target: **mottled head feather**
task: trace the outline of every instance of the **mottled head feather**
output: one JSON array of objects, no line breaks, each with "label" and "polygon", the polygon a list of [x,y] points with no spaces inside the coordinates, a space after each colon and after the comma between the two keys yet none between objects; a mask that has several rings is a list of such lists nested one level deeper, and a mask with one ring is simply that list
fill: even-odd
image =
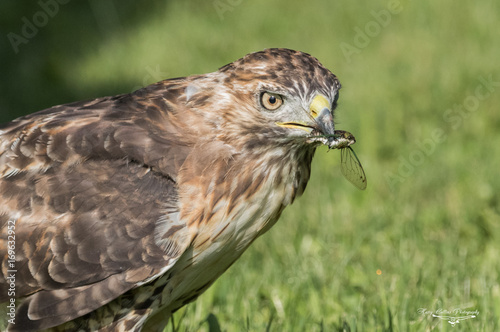
[{"label": "mottled head feather", "polygon": [[231,73],[227,81],[243,81],[254,80],[271,81],[304,97],[305,93],[316,91],[321,92],[332,99],[341,87],[340,83],[336,76],[326,68],[314,57],[307,53],[283,48],[271,48],[262,51],[249,54],[234,62],[220,68],[220,72],[227,72]]}]

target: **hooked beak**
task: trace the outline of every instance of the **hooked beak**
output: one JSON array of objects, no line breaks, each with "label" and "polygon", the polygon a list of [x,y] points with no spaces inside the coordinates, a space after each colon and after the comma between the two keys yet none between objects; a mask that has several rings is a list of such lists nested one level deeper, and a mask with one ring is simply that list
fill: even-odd
[{"label": "hooked beak", "polygon": [[327,98],[322,95],[317,95],[313,100],[310,106],[310,111],[311,115],[315,120],[316,124],[315,133],[313,131],[313,135],[325,135],[329,143],[333,142],[334,138],[333,136],[335,132],[334,126],[333,117],[330,107],[330,103]]},{"label": "hooked beak", "polygon": [[319,114],[315,119],[318,125],[318,128],[320,132],[324,135],[333,135],[335,131],[334,128],[333,117],[330,109],[325,107],[321,110]]}]

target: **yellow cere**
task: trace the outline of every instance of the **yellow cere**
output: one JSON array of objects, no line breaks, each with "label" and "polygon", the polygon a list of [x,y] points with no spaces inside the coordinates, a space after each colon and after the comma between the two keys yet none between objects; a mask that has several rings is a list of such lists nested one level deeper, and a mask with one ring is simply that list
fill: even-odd
[{"label": "yellow cere", "polygon": [[314,97],[314,98],[310,105],[310,112],[314,119],[315,118],[319,115],[322,109],[326,108],[330,108],[330,103],[328,99],[324,96],[319,94]]}]

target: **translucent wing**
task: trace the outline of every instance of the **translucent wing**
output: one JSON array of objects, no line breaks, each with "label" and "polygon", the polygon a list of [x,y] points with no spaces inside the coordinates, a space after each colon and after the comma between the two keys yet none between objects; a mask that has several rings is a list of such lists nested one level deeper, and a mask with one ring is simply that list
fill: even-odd
[{"label": "translucent wing", "polygon": [[360,189],[363,190],[367,187],[367,180],[362,166],[360,162],[353,149],[349,146],[341,149],[341,171],[344,176],[353,184]]}]

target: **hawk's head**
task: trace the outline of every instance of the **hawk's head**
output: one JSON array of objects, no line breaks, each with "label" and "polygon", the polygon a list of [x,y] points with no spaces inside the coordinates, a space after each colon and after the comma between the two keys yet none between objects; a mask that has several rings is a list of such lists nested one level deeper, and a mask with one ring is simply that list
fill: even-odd
[{"label": "hawk's head", "polygon": [[192,101],[194,108],[200,103],[200,109],[213,109],[214,113],[201,115],[212,125],[212,132],[218,132],[217,138],[232,143],[239,141],[254,148],[260,145],[267,145],[271,142],[280,143],[296,143],[301,146],[307,145],[314,146],[320,143],[327,144],[334,133],[333,111],[336,107],[340,86],[338,79],[315,58],[306,53],[285,49],[274,48],[250,54],[221,68],[215,73],[193,77],[186,90],[186,99]]}]

